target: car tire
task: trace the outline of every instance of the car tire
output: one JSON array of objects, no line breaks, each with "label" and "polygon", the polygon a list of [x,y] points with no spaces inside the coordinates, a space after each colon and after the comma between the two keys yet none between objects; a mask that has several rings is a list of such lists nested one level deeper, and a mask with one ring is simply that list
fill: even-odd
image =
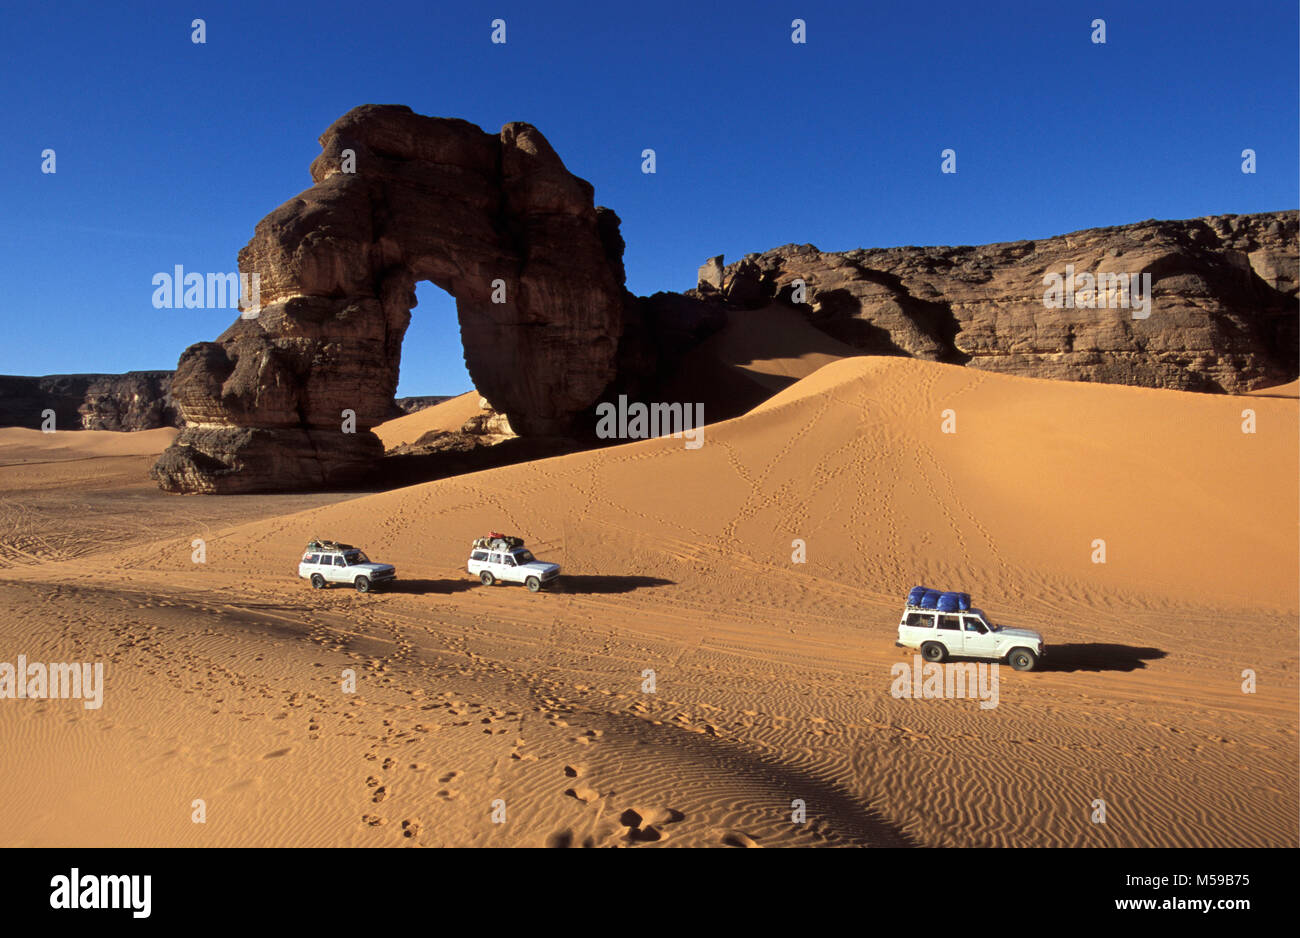
[{"label": "car tire", "polygon": [[1032,650],[1025,648],[1015,648],[1008,654],[1007,658],[1008,662],[1013,669],[1020,671],[1031,671],[1035,669],[1038,663],[1038,657]]},{"label": "car tire", "polygon": [[365,576],[358,576],[356,579],[354,584],[357,591],[361,593],[365,593],[369,591],[371,587],[371,581]]},{"label": "car tire", "polygon": [[938,642],[924,642],[920,648],[922,656],[926,661],[934,663],[942,663],[947,659],[948,655],[946,647],[942,644]]},{"label": "car tire", "polygon": [[482,585],[490,587],[494,584],[495,580],[493,574],[485,570],[480,573],[479,579]]},{"label": "car tire", "polygon": [[326,582],[324,578],[321,574],[317,573],[311,576],[310,580],[311,584],[314,589],[322,589],[326,586]]},{"label": "car tire", "polygon": [[540,580],[536,576],[531,576],[526,579],[525,584],[528,590],[532,592],[536,592],[540,590],[541,586]]}]

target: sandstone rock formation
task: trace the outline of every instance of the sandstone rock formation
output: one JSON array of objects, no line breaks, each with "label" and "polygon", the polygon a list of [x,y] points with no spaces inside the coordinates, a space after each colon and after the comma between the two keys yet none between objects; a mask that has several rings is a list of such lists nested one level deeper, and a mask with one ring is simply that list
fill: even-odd
[{"label": "sandstone rock formation", "polygon": [[[834,337],[869,353],[902,354],[1020,375],[1202,391],[1238,393],[1295,379],[1300,369],[1297,324],[1297,211],[1226,216],[1179,221],[1154,221],[1081,231],[1048,239],[967,247],[907,247],[824,253],[809,245],[790,245],[747,257],[720,270],[716,257],[702,268],[695,296],[722,299],[730,306],[754,308],[777,298],[789,301],[796,278],[806,283],[805,307],[811,322]],[[1127,309],[1045,308],[1043,274],[1064,273],[1068,264],[1078,272],[1151,274],[1153,297],[1149,318],[1135,319]]]},{"label": "sandstone rock formation", "polygon": [[[351,110],[326,130],[311,171],[316,184],[265,217],[238,258],[241,272],[259,275],[262,307],[257,318],[240,318],[214,342],[198,343],[181,356],[172,390],[187,427],[153,469],[163,489],[191,492],[226,492],[348,484],[359,480],[383,450],[369,428],[389,417],[416,282],[429,279],[456,298],[467,367],[474,384],[522,435],[563,435],[611,382],[622,324],[622,245],[616,214],[595,209],[592,186],[569,173],[542,135],[528,124],[510,123],[494,136],[465,121],[418,116],[405,107],[365,105]],[[355,415],[355,432],[347,432],[345,410]]]},{"label": "sandstone rock formation", "polygon": [[55,415],[55,429],[80,429],[129,431],[183,426],[169,393],[172,373],[167,371],[140,371],[121,374],[77,374],[36,377],[0,375],[0,426],[16,426],[37,429],[42,427],[44,411],[53,410]]},{"label": "sandstone rock formation", "polygon": [[[1055,238],[971,247],[909,247],[824,253],[809,245],[786,246],[725,265],[720,255],[702,265],[696,290],[635,298],[624,289],[623,243],[617,214],[594,204],[592,186],[569,173],[537,129],[514,122],[492,136],[466,121],[418,116],[405,107],[365,105],[348,112],[322,134],[311,187],[263,218],[239,258],[240,270],[260,277],[261,310],[182,355],[170,389],[186,428],[153,469],[163,489],[188,492],[232,492],[362,484],[384,452],[370,428],[391,416],[404,336],[418,280],[431,280],[456,298],[466,365],[474,383],[518,439],[519,454],[590,438],[594,405],[622,393],[655,400],[698,345],[743,311],[783,302],[797,305],[817,328],[865,353],[909,355],[1021,375],[1234,393],[1296,378],[1298,374],[1296,211],[1137,224],[1076,232]],[[1135,319],[1127,309],[1045,308],[1043,275],[1067,270],[1151,275],[1151,316]],[[96,394],[97,412],[121,410],[114,395]]]}]

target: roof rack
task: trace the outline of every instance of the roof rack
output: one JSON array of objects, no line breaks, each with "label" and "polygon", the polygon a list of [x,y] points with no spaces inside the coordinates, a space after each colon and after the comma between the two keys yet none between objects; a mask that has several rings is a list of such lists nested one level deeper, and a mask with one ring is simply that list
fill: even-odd
[{"label": "roof rack", "polygon": [[308,543],[307,550],[314,550],[318,551],[323,550],[333,550],[344,551],[357,549],[352,545],[324,539],[314,538]]}]

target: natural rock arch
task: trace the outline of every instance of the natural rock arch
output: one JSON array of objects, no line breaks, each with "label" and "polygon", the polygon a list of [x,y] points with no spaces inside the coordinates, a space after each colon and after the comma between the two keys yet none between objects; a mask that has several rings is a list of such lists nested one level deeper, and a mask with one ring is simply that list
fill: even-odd
[{"label": "natural rock arch", "polygon": [[[382,453],[382,445],[369,429],[389,416],[416,282],[427,279],[455,297],[467,367],[476,387],[522,436],[567,434],[612,381],[623,322],[623,246],[615,214],[594,206],[592,185],[569,173],[540,132],[526,123],[509,123],[496,137],[463,120],[422,117],[403,106],[364,105],[343,115],[320,138],[322,152],[310,166],[315,185],[266,215],[239,256],[240,272],[258,275],[262,306],[256,318],[240,318],[215,341],[195,344],[181,355],[171,393],[187,425],[153,470],[164,490],[223,493],[354,483]],[[355,432],[345,432],[344,410],[355,413]]]}]

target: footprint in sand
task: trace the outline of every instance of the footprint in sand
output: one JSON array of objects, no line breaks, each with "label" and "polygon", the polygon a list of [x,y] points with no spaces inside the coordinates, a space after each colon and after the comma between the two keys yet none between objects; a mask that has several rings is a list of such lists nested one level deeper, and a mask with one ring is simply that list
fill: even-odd
[{"label": "footprint in sand", "polygon": [[459,770],[453,770],[443,775],[438,778],[439,783],[444,784],[450,783],[462,774]]},{"label": "footprint in sand", "polygon": [[727,846],[750,848],[758,848],[760,845],[752,838],[742,832],[736,831],[731,831],[725,833],[721,839],[722,843]]},{"label": "footprint in sand", "polygon": [[401,825],[403,832],[403,836],[407,838],[413,838],[418,837],[421,827],[418,821],[408,820],[403,820]]},{"label": "footprint in sand", "polygon": [[381,786],[375,790],[372,800],[375,803],[379,803],[383,801],[387,798],[388,794],[387,787]]},{"label": "footprint in sand", "polygon": [[589,804],[599,799],[601,795],[593,789],[586,787],[567,788],[564,792],[565,795],[570,796],[584,803]]}]

